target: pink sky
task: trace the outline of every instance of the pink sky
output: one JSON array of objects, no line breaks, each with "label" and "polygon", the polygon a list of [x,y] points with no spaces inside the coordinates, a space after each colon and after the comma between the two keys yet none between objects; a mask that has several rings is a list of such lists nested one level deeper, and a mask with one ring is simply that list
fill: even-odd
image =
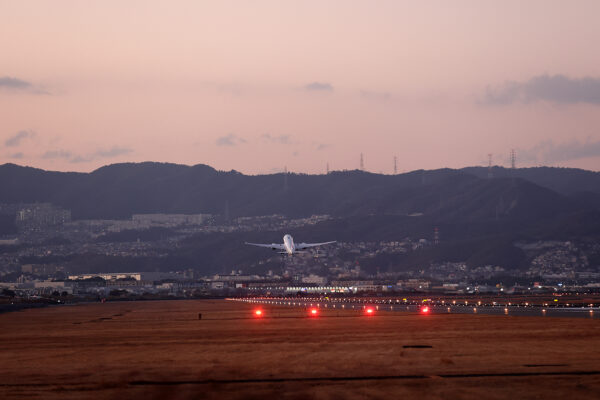
[{"label": "pink sky", "polygon": [[293,172],[323,173],[328,162],[331,169],[358,169],[361,151],[368,171],[392,173],[394,156],[398,157],[398,171],[487,164],[487,153],[494,153],[494,163],[507,166],[511,147],[517,150],[518,166],[555,165],[600,170],[600,30],[598,1],[355,1],[54,1],[0,0],[0,163],[10,162],[53,170],[89,171],[106,164],[130,161],[157,161],[190,164],[204,163],[223,170],[235,169],[248,174],[278,172],[285,166]]}]

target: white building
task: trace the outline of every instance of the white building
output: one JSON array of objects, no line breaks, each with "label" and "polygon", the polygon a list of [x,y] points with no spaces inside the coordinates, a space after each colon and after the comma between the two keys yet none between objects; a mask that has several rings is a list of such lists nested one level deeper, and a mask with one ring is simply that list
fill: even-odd
[{"label": "white building", "polygon": [[176,279],[179,277],[175,274],[166,272],[125,272],[121,273],[96,273],[73,275],[69,275],[69,280],[84,280],[99,277],[107,281],[111,280],[128,279],[132,278],[138,281],[156,281],[166,279]]},{"label": "white building", "polygon": [[307,277],[303,277],[301,280],[302,283],[312,284],[320,286],[324,286],[327,282],[327,278],[325,277],[320,276],[312,274],[311,274]]}]

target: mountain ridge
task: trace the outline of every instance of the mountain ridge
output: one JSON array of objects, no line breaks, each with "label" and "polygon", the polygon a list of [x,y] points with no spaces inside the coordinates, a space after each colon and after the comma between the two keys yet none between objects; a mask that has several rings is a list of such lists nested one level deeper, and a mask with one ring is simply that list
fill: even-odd
[{"label": "mountain ridge", "polygon": [[[227,206],[232,216],[268,215],[276,213],[294,217],[318,214],[347,215],[432,213],[439,210],[491,215],[490,203],[495,195],[494,216],[515,213],[515,201],[521,203],[529,201],[528,207],[536,213],[541,209],[569,208],[576,204],[590,208],[596,207],[600,198],[600,174],[582,170],[569,171],[568,180],[577,172],[585,191],[574,192],[570,183],[561,183],[547,176],[540,181],[553,183],[545,186],[518,175],[531,176],[531,171],[512,170],[499,173],[497,168],[493,170],[498,177],[491,179],[481,177],[483,170],[476,167],[457,169],[418,170],[396,175],[376,174],[357,170],[339,171],[319,175],[295,174],[245,175],[236,171],[219,171],[205,164],[191,166],[168,163],[143,162],[106,165],[89,173],[47,171],[13,164],[0,165],[1,203],[49,202],[72,210],[74,218],[128,218],[135,213],[199,213],[222,214]],[[546,175],[564,176],[563,169],[544,169]],[[522,211],[521,215],[526,218],[529,211]],[[560,202],[560,207],[549,205]],[[566,188],[562,192],[556,188]]]}]

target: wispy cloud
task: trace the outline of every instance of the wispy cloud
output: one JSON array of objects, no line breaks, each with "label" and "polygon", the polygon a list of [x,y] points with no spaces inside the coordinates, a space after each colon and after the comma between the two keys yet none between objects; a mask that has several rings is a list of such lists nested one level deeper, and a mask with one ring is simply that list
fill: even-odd
[{"label": "wispy cloud", "polygon": [[525,163],[550,164],[587,158],[600,157],[600,140],[591,140],[588,138],[584,143],[577,140],[573,140],[569,142],[556,144],[551,140],[543,141],[528,149],[518,149],[517,154],[518,160]]},{"label": "wispy cloud", "polygon": [[270,168],[265,171],[264,170],[259,172],[259,175],[273,174],[277,174],[286,172],[287,171],[286,168],[278,167],[274,167]]},{"label": "wispy cloud", "polygon": [[332,145],[331,144],[321,143],[316,143],[315,146],[316,146],[316,150],[320,151],[332,147]]},{"label": "wispy cloud", "polygon": [[35,85],[30,82],[20,79],[13,77],[5,76],[0,78],[0,91],[20,92],[24,92],[36,94],[42,94],[46,95],[50,94],[43,86]]},{"label": "wispy cloud", "polygon": [[388,92],[377,92],[373,91],[361,90],[360,93],[361,98],[365,99],[366,100],[372,100],[386,102],[391,100],[392,99],[392,95]]},{"label": "wispy cloud", "polygon": [[99,159],[104,159],[118,157],[118,156],[131,153],[134,150],[124,147],[114,146],[107,149],[100,149],[88,154],[75,154],[70,151],[62,149],[52,150],[47,151],[41,155],[41,158],[46,159],[64,159],[71,163],[83,163],[93,161]]},{"label": "wispy cloud", "polygon": [[93,153],[93,156],[97,158],[109,158],[116,157],[121,155],[128,154],[133,152],[133,150],[129,148],[116,146],[111,147],[113,148],[107,149],[100,149]]},{"label": "wispy cloud", "polygon": [[9,154],[8,157],[12,159],[20,159],[24,158],[24,154],[21,152],[16,152],[18,153]]},{"label": "wispy cloud", "polygon": [[84,163],[92,161],[94,159],[90,156],[87,156],[77,155],[70,158],[69,162],[72,163],[76,164],[77,163]]},{"label": "wispy cloud", "polygon": [[305,90],[310,91],[326,91],[331,92],[335,89],[333,87],[330,83],[320,82],[313,82],[304,86]]},{"label": "wispy cloud", "polygon": [[274,136],[267,133],[262,135],[261,138],[266,141],[271,143],[282,144],[291,144],[291,136],[289,135],[284,135]]},{"label": "wispy cloud", "polygon": [[14,147],[19,146],[24,139],[31,138],[35,136],[35,132],[28,130],[21,130],[16,133],[12,136],[5,140],[5,145],[8,147]]},{"label": "wispy cloud", "polygon": [[28,89],[32,87],[32,83],[17,78],[5,76],[4,77],[0,77],[0,89]]},{"label": "wispy cloud", "polygon": [[216,144],[218,146],[237,146],[235,145],[246,143],[246,140],[232,133],[229,134],[218,138],[217,137]]},{"label": "wispy cloud", "polygon": [[104,159],[117,157],[121,155],[128,154],[133,152],[133,150],[125,147],[113,146],[112,148],[106,149],[99,149],[92,153],[87,155],[76,155],[72,157],[69,161],[71,163],[83,163],[92,161],[98,159]]},{"label": "wispy cloud", "polygon": [[527,102],[546,101],[558,104],[575,104],[579,103],[600,104],[600,78],[587,77],[581,78],[572,78],[560,74],[556,75],[544,75],[536,76],[525,82],[507,82],[503,85],[497,88],[487,87],[486,92],[482,103],[490,105],[503,105],[518,102],[529,103]]},{"label": "wispy cloud", "polygon": [[68,159],[72,157],[72,152],[60,149],[58,150],[49,150],[42,154],[41,158],[46,159]]}]

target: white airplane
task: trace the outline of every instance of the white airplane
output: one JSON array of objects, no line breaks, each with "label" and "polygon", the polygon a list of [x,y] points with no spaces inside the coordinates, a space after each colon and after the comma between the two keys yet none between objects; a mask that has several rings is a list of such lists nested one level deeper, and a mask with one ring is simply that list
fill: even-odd
[{"label": "white airplane", "polygon": [[308,248],[313,247],[325,245],[334,243],[337,241],[333,241],[318,243],[294,243],[293,237],[287,233],[283,238],[283,244],[274,243],[270,244],[264,244],[250,243],[246,242],[245,244],[250,245],[262,247],[270,248],[274,250],[279,250],[279,254],[285,254],[292,255],[296,253],[300,252]]}]

